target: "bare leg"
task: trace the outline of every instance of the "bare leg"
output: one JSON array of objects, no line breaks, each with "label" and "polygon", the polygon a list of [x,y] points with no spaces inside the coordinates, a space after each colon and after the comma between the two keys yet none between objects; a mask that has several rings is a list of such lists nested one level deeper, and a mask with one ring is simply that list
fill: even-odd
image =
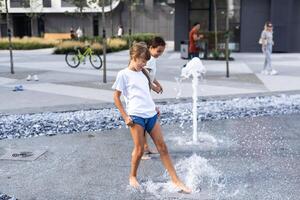
[{"label": "bare leg", "polygon": [[136,124],[134,124],[131,128],[130,126],[130,130],[134,144],[134,148],[132,154],[131,165],[131,169],[129,179],[129,184],[133,187],[139,187],[139,184],[137,180],[137,171],[141,158],[143,154],[144,142],[145,144],[144,129],[140,125]]},{"label": "bare leg", "polygon": [[147,135],[145,131],[144,134],[145,138],[144,151],[145,153],[149,152],[149,146],[147,140]]},{"label": "bare leg", "polygon": [[153,129],[150,134],[156,146],[161,158],[163,164],[167,170],[170,176],[172,181],[175,185],[178,188],[184,192],[189,193],[191,193],[191,189],[188,188],[178,177],[175,170],[168,152],[167,147],[164,141],[159,123],[157,121]]},{"label": "bare leg", "polygon": [[147,141],[148,139],[147,140],[148,135],[147,137],[147,133],[145,130],[144,134],[145,138],[144,149],[144,153],[141,159],[143,160],[147,160],[152,158],[147,154],[156,154],[159,152],[155,149],[150,149]]}]

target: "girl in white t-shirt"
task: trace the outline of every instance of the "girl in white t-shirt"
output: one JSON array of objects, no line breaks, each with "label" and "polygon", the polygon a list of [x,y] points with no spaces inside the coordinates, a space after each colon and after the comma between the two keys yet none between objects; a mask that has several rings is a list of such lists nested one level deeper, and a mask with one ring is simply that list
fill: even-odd
[{"label": "girl in white t-shirt", "polygon": [[[130,175],[129,178],[129,184],[137,189],[140,186],[137,179],[137,169],[144,151],[144,145],[145,141],[144,132],[147,131],[150,135],[160,155],[162,162],[167,170],[175,186],[180,190],[187,193],[192,191],[184,185],[177,175],[173,165],[163,138],[159,122],[157,120],[157,116],[159,115],[159,111],[155,106],[154,102],[150,94],[150,80],[144,69],[146,63],[150,58],[150,53],[147,47],[144,43],[134,43],[130,50],[130,61],[129,66],[118,73],[117,78],[112,87],[114,90],[114,101],[116,106],[119,110],[125,122],[129,127],[134,144],[134,148],[132,154]],[[126,112],[120,99],[121,94],[123,95],[126,103]]]},{"label": "girl in white t-shirt", "polygon": [[[157,58],[161,56],[165,50],[166,44],[163,38],[159,36],[155,36],[154,38],[149,41],[148,46],[149,51],[151,55],[151,57],[149,61],[147,62],[146,67],[150,75],[151,85],[151,89],[157,93],[162,93],[163,91],[163,89],[161,85],[157,79],[156,80],[156,75],[157,67],[156,62]],[[143,159],[151,159],[150,154],[157,153],[157,151],[150,149],[147,140],[147,136],[145,132],[145,137],[144,154],[142,158]]]}]

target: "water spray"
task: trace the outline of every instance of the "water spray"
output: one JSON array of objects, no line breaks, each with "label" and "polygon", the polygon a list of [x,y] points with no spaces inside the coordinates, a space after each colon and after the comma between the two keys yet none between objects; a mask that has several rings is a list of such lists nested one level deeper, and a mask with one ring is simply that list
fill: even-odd
[{"label": "water spray", "polygon": [[203,76],[206,72],[206,70],[200,59],[201,58],[195,57],[193,59],[189,61],[183,69],[182,68],[181,75],[182,79],[186,79],[192,76],[193,80],[192,79],[193,97],[193,110],[192,108],[193,116],[193,142],[196,143],[198,142],[197,127],[197,104],[198,96],[197,91],[198,87],[199,77],[203,77]]}]

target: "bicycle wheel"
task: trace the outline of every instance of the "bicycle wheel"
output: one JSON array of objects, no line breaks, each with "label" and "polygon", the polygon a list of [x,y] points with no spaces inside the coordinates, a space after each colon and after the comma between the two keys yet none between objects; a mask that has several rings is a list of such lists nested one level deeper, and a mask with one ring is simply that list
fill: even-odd
[{"label": "bicycle wheel", "polygon": [[100,69],[102,66],[102,60],[100,56],[95,54],[91,55],[90,54],[89,60],[90,58],[90,62],[95,69]]},{"label": "bicycle wheel", "polygon": [[79,66],[80,62],[80,60],[78,56],[75,52],[68,52],[65,57],[65,60],[68,65],[73,68],[75,68]]}]

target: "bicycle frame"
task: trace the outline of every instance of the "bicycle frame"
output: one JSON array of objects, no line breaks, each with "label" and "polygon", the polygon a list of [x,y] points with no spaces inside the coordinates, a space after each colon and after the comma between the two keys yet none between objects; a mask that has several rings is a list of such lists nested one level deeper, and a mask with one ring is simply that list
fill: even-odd
[{"label": "bicycle frame", "polygon": [[90,57],[93,53],[92,49],[89,47],[88,47],[83,54],[82,54],[78,48],[77,52],[78,50],[78,56],[80,60],[80,62],[82,62],[88,54]]}]

